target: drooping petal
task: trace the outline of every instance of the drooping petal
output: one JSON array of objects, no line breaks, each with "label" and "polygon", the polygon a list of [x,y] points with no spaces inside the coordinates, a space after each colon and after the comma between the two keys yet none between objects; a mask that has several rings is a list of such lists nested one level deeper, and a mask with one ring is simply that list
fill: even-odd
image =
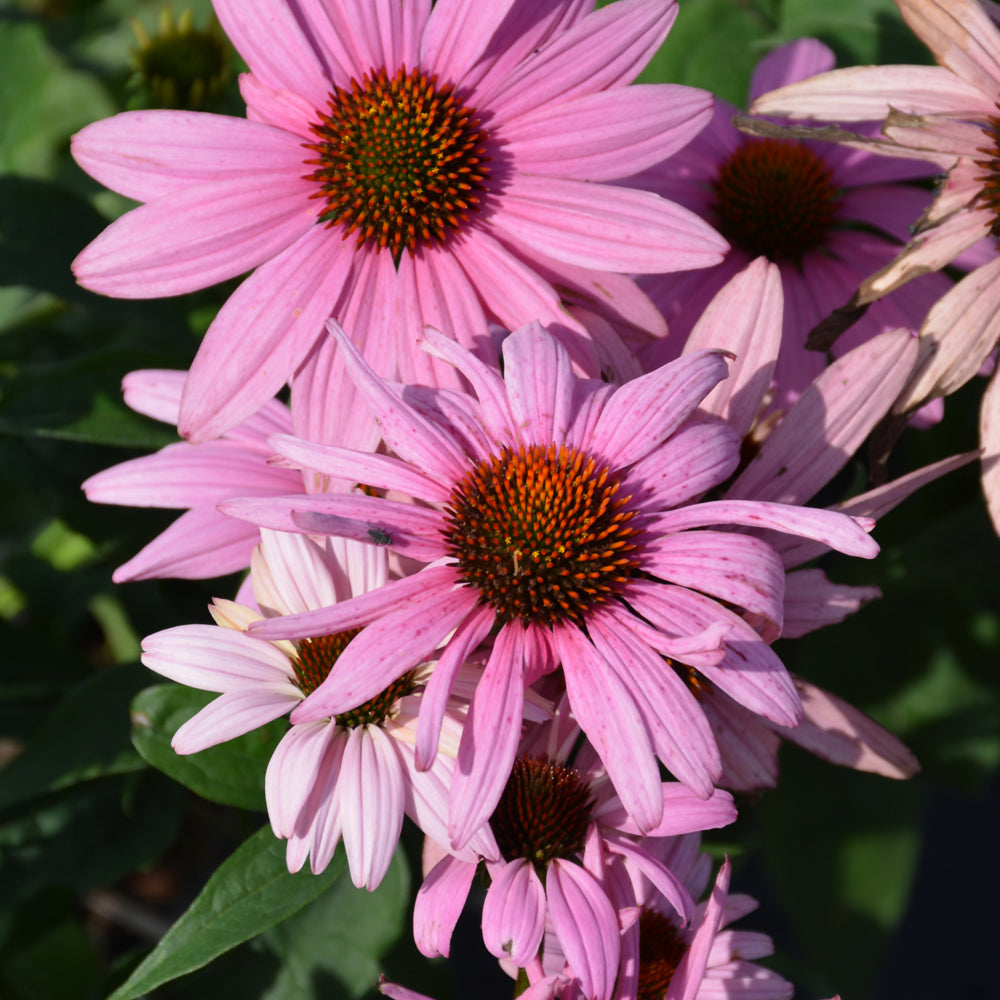
[{"label": "drooping petal", "polygon": [[427,875],[417,894],[414,906],[414,940],[419,951],[427,957],[449,956],[451,938],[454,928],[463,909],[476,872],[476,864],[462,861],[447,855]]},{"label": "drooping petal", "polygon": [[265,778],[265,794],[269,819],[276,836],[287,838],[293,834],[300,812],[307,801],[314,787],[320,768],[320,759],[326,751],[334,726],[326,721],[291,727],[282,738],[268,762]]},{"label": "drooping petal", "polygon": [[663,1000],[695,1000],[706,969],[712,945],[720,927],[729,886],[730,864],[727,858],[721,867],[708,904],[688,949],[670,982]]},{"label": "drooping petal", "polygon": [[482,920],[483,940],[488,950],[498,958],[509,959],[520,968],[525,967],[538,953],[542,940],[545,923],[546,901],[545,891],[532,863],[522,858],[517,858],[502,868],[492,881],[483,904]]},{"label": "drooping petal", "polygon": [[288,692],[292,685],[285,683],[271,683],[230,690],[222,694],[180,727],[174,735],[171,745],[178,754],[191,754],[248,733],[286,714],[299,700],[297,696]]}]

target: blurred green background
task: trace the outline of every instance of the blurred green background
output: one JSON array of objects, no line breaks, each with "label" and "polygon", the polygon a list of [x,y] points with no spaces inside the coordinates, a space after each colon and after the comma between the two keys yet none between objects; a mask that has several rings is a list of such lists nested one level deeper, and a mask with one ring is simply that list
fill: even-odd
[{"label": "blurred green background", "polygon": [[[168,625],[204,621],[210,595],[232,596],[237,580],[112,585],[110,572],[171,521],[171,513],[88,505],[78,484],[100,469],[177,439],[169,429],[133,414],[120,402],[120,377],[137,367],[187,367],[202,333],[232,285],[162,302],[125,302],[96,297],[74,285],[69,261],[128,204],[87,178],[68,156],[69,135],[94,119],[184,94],[214,111],[242,114],[235,79],[240,60],[210,37],[189,45],[188,77],[166,92],[161,78],[137,72],[135,19],[152,36],[161,22],[161,3],[120,0],[21,0],[0,5],[0,657],[0,1000],[100,1000],[113,990],[200,890],[219,863],[264,823],[261,778],[271,737],[248,739],[216,759],[223,787],[200,786],[198,773],[170,761],[163,734],[194,709],[198,697],[150,692],[140,704],[154,722],[138,753],[130,738],[129,703],[156,679],[137,663],[139,637]],[[779,648],[790,668],[861,706],[907,741],[923,763],[923,773],[905,785],[839,770],[790,747],[782,751],[782,786],[744,809],[737,826],[712,840],[737,861],[733,888],[758,895],[763,907],[747,924],[773,934],[779,948],[773,965],[799,984],[798,998],[841,995],[847,1000],[984,1000],[1000,996],[992,949],[999,934],[996,851],[1000,838],[1000,547],[983,510],[974,466],[915,496],[878,526],[883,553],[873,566],[830,559],[828,572],[846,583],[878,583],[885,596],[844,625]],[[511,996],[510,988],[476,949],[475,918],[463,927],[454,968],[420,961],[407,939],[418,846],[413,837],[383,887],[374,895],[356,891],[343,879],[287,921],[256,936],[204,970],[156,993],[157,997],[330,998],[370,994],[379,971],[440,996]],[[676,28],[642,79],[697,84],[741,106],[754,62],[776,44],[811,34],[832,45],[841,64],[928,61],[887,0],[683,0]],[[977,445],[978,380],[949,401],[946,421],[930,432],[907,431],[892,460],[897,472]],[[195,29],[208,24],[210,4],[191,2]],[[169,779],[147,760],[170,769],[200,796]],[[193,93],[189,82],[200,75],[211,82]],[[849,474],[864,483],[861,461]]]}]

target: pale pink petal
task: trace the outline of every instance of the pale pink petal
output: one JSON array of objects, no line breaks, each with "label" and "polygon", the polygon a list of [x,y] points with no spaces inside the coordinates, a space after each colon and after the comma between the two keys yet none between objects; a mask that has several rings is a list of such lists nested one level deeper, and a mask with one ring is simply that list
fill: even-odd
[{"label": "pale pink petal", "polygon": [[144,299],[175,295],[206,287],[255,268],[296,241],[314,225],[317,212],[316,203],[309,200],[313,185],[283,169],[191,185],[130,211],[107,227],[73,262],[73,271],[79,283],[90,290],[115,297]]},{"label": "pale pink petal", "polygon": [[778,775],[777,758],[781,740],[771,726],[720,690],[714,688],[703,700],[704,710],[712,724],[723,763],[723,772],[718,784],[733,791],[754,793],[777,785]]},{"label": "pale pink petal", "polygon": [[728,378],[717,385],[702,402],[702,408],[723,418],[741,438],[747,434],[770,385],[781,342],[784,301],[780,269],[762,257],[752,262],[725,285],[704,311],[685,342],[683,353],[688,354],[700,349],[719,348],[734,355]]},{"label": "pale pink petal", "polygon": [[584,994],[597,1000],[610,1000],[617,975],[620,953],[619,932],[617,915],[604,891],[591,874],[576,864],[557,858],[549,864],[546,880],[546,889],[553,926],[570,968],[579,979]]},{"label": "pale pink petal", "polygon": [[796,638],[822,627],[839,622],[853,614],[865,604],[881,596],[880,588],[873,586],[856,587],[830,582],[821,569],[808,569],[788,573],[786,580],[784,609],[785,615],[782,636],[786,638]]},{"label": "pale pink petal", "polygon": [[315,108],[323,108],[331,88],[315,50],[304,34],[292,6],[282,0],[256,0],[252,5],[240,0],[213,0],[215,11],[224,30],[251,70],[264,84],[276,90],[289,90],[309,100]]},{"label": "pale pink petal", "polygon": [[450,337],[487,362],[496,362],[486,317],[476,291],[453,254],[449,252],[434,252],[429,249],[414,256],[412,262],[415,286],[420,315],[425,326],[447,333]]},{"label": "pale pink petal", "polygon": [[151,669],[175,681],[202,690],[222,692],[256,687],[262,684],[285,684],[288,707],[301,698],[301,694],[291,681],[293,672],[287,656],[270,643],[256,639],[236,630],[212,625],[192,624],[172,627],[147,636],[143,641],[142,663]]},{"label": "pale pink petal", "polygon": [[315,142],[315,135],[309,126],[319,118],[315,105],[290,90],[270,87],[252,73],[242,73],[239,78],[240,93],[246,103],[248,120],[278,128],[310,143]]},{"label": "pale pink petal", "polygon": [[320,226],[315,226],[292,245],[259,268],[228,299],[209,328],[192,365],[182,400],[178,431],[193,441],[214,437],[251,416],[284,385],[320,335],[352,262],[350,249]]},{"label": "pale pink petal", "polygon": [[922,356],[926,362],[901,394],[894,407],[894,412],[904,412],[929,398],[951,394],[977,373],[1000,339],[1000,311],[997,307],[997,288],[1000,277],[1000,256],[960,280],[932,309],[921,331]]},{"label": "pale pink petal", "polygon": [[310,869],[315,874],[324,870],[332,858],[341,838],[342,821],[340,795],[340,777],[347,740],[345,731],[339,726],[331,725],[328,741],[308,799],[302,809],[294,832],[289,838],[286,854],[290,871],[300,868],[308,853],[310,860]]},{"label": "pale pink petal", "polygon": [[98,182],[134,200],[147,202],[197,183],[232,180],[258,173],[266,176],[284,172],[295,179],[305,172],[305,155],[299,138],[281,130],[244,119],[188,111],[148,110],[127,112],[90,124],[73,137],[70,148],[78,164]]},{"label": "pale pink petal", "polygon": [[729,244],[695,214],[652,193],[604,184],[597,187],[578,181],[524,174],[510,178],[490,219],[490,224],[519,242],[530,245],[556,259],[584,267],[623,272],[664,272],[706,267],[720,263]]},{"label": "pale pink petal", "polygon": [[909,377],[917,357],[917,341],[907,330],[883,333],[846,354],[823,372],[807,389],[769,437],[733,485],[726,492],[726,498],[770,501],[793,504],[806,502],[837,473],[862,444],[894,400]]},{"label": "pale pink petal", "polygon": [[995,95],[1000,85],[1000,38],[995,25],[981,4],[971,0],[950,0],[946,3],[935,0],[919,0],[900,4],[900,11],[909,26],[931,50],[939,63],[985,94]]},{"label": "pale pink petal", "polygon": [[727,360],[720,351],[702,351],[677,360],[649,374],[633,380],[616,390],[612,401],[601,414],[592,435],[592,448],[614,468],[624,468],[650,454],[672,435],[687,419],[705,396],[728,372]]},{"label": "pale pink petal", "polygon": [[253,731],[286,714],[298,700],[286,694],[287,684],[268,684],[228,691],[222,694],[180,727],[171,741],[171,745],[178,754],[191,754]]},{"label": "pale pink petal", "polygon": [[167,508],[188,508],[206,504],[214,505],[222,499],[236,495],[279,494],[296,489],[298,475],[270,467],[256,454],[236,443],[225,441],[212,441],[196,446],[183,443],[169,445],[158,452],[111,467],[91,477],[81,485],[91,502]]},{"label": "pale pink petal", "polygon": [[648,731],[634,698],[589,640],[574,626],[553,629],[553,638],[563,666],[569,700],[574,715],[602,760],[618,796],[641,829],[652,828],[661,820],[663,807],[658,770]]},{"label": "pale pink petal", "polygon": [[404,808],[403,774],[393,742],[379,726],[371,725],[352,728],[348,735],[339,778],[340,783],[342,838],[353,883],[357,887],[372,890],[378,887],[392,860],[401,833]]},{"label": "pale pink petal", "polygon": [[567,30],[558,34],[521,63],[504,82],[502,91],[493,96],[490,105],[502,122],[546,105],[553,105],[583,95],[617,88],[631,82],[660,46],[677,15],[677,4],[671,0],[625,0],[592,13]]},{"label": "pale pink petal", "polygon": [[[863,518],[880,518],[921,487],[965,465],[979,457],[979,452],[969,452],[942,460],[900,477],[884,485],[859,495],[840,505],[837,509],[852,516]],[[780,553],[787,570],[813,559],[828,549],[824,544],[787,536],[775,535],[772,542]]]},{"label": "pale pink petal", "polygon": [[586,95],[553,107],[545,106],[504,125],[505,148],[522,171],[593,182],[610,181],[636,173],[673,155],[706,125],[712,114],[712,98],[708,92],[676,85],[662,84],[633,86]]},{"label": "pale pink petal", "polygon": [[464,906],[476,872],[476,865],[447,856],[436,865],[426,877],[417,894],[414,906],[414,940],[419,951],[427,957],[449,956],[451,936]]},{"label": "pale pink petal", "polygon": [[122,392],[124,400],[131,409],[152,418],[176,426],[183,386],[187,376],[187,371],[160,369],[146,369],[130,372],[122,378]]},{"label": "pale pink petal", "polygon": [[835,70],[771,92],[756,99],[750,110],[755,114],[796,118],[811,117],[836,121],[877,121],[886,119],[891,107],[912,114],[953,113],[959,116],[988,116],[994,112],[993,101],[978,88],[964,82],[942,67],[896,65],[857,67]]},{"label": "pale pink petal", "polygon": [[[353,595],[345,592],[343,571],[336,573],[323,547],[307,536],[264,529],[261,533],[261,544],[254,556],[252,567],[254,591],[257,603],[265,616],[294,614],[328,606]],[[353,556],[362,546],[355,546]]]},{"label": "pale pink petal", "polygon": [[499,959],[509,958],[519,968],[525,967],[538,953],[545,925],[546,893],[532,863],[521,857],[504,866],[494,877],[483,904],[482,919],[483,940],[488,950]]},{"label": "pale pink petal", "polygon": [[336,727],[327,721],[291,727],[278,744],[268,763],[265,776],[265,795],[270,822],[276,836],[286,838],[293,834],[300,812],[311,794],[319,772],[321,758]]},{"label": "pale pink petal", "polygon": [[858,709],[830,693],[799,678],[794,679],[803,704],[804,718],[795,729],[779,729],[780,735],[828,761],[847,767],[896,779],[910,778],[920,770],[918,761],[909,749],[890,733]]},{"label": "pale pink petal", "polygon": [[477,685],[462,734],[453,781],[449,823],[449,832],[452,848],[461,848],[492,814],[502,794],[512,768],[521,734],[525,686],[525,652],[521,628],[511,623],[500,628],[484,672]]}]

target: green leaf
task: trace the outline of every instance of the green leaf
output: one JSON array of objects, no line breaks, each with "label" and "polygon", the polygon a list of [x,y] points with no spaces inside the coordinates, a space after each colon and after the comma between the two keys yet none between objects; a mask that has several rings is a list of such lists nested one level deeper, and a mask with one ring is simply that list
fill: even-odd
[{"label": "green leaf", "polygon": [[344,852],[338,851],[325,871],[317,876],[305,870],[295,874],[288,873],[285,863],[285,843],[274,837],[269,827],[265,827],[248,839],[223,863],[185,914],[174,924],[155,949],[109,1000],[131,1000],[163,984],[202,967],[237,945],[274,926],[300,910],[340,879],[345,868]]},{"label": "green leaf", "polygon": [[169,744],[176,730],[218,695],[171,684],[150,687],[139,694],[132,705],[133,741],[140,754],[151,764],[206,799],[247,809],[264,810],[264,776],[267,763],[288,725],[281,720],[215,747],[190,755],[178,755]]},{"label": "green leaf", "polygon": [[334,994],[332,990],[323,991],[321,983],[333,979],[337,984],[336,996],[358,998],[372,990],[384,965],[382,958],[405,930],[408,920],[410,878],[402,850],[396,854],[383,881],[373,893],[359,892],[348,879],[342,879],[300,912],[267,932],[265,940],[281,960],[281,971],[272,985],[259,1000],[306,1000]]},{"label": "green leaf", "polygon": [[104,671],[73,688],[54,709],[28,743],[24,751],[0,773],[0,811],[40,795],[104,776],[138,770],[146,766],[129,743],[128,705],[147,678],[146,672],[133,664]]}]

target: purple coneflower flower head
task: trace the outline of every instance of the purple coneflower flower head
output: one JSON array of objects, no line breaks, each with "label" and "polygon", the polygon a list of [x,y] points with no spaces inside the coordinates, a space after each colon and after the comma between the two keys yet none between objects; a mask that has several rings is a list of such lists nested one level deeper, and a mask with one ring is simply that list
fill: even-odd
[{"label": "purple coneflower flower head", "polygon": [[790,677],[768,645],[781,631],[785,570],[772,546],[742,529],[774,529],[868,558],[878,552],[863,523],[834,512],[754,501],[696,501],[737,468],[738,438],[721,420],[696,413],[698,404],[729,370],[720,351],[697,352],[619,387],[575,375],[567,351],[538,324],[530,324],[503,341],[504,378],[451,341],[431,332],[428,343],[466,376],[478,396],[388,385],[370,369],[342,333],[338,334],[357,385],[375,413],[393,456],[366,454],[280,437],[271,442],[289,462],[417,499],[418,505],[358,493],[225,503],[225,511],[282,530],[335,533],[387,547],[430,564],[421,572],[337,607],[255,624],[251,631],[270,638],[316,635],[367,624],[342,655],[337,671],[293,714],[297,723],[352,709],[431,654],[441,657],[422,710],[417,749],[421,761],[436,744],[437,719],[456,664],[492,634],[491,652],[472,702],[456,768],[450,830],[458,846],[491,815],[506,782],[520,738],[524,687],[561,664],[573,714],[599,753],[617,792],[642,831],[659,824],[663,807],[657,757],[699,795],[709,796],[720,767],[714,741],[697,701],[664,657],[695,667],[748,708],[790,727],[801,719],[801,706]]},{"label": "purple coneflower flower head", "polygon": [[144,204],[118,220],[80,254],[73,267],[82,285],[112,296],[146,298],[184,293],[254,270],[214,319],[192,367],[181,405],[180,431],[192,439],[209,439],[251,414],[291,376],[319,338],[330,314],[354,334],[377,370],[414,384],[454,375],[414,348],[428,322],[478,348],[489,342],[488,320],[510,329],[537,318],[560,326],[585,363],[595,360],[580,328],[564,310],[554,284],[619,317],[647,320],[654,311],[626,274],[684,270],[718,262],[726,242],[695,215],[652,193],[610,184],[672,154],[704,125],[711,110],[708,93],[673,85],[628,86],[663,41],[677,13],[675,0],[622,0],[598,11],[580,0],[507,0],[484,7],[473,0],[323,4],[310,0],[215,0],[218,18],[251,71],[240,80],[248,119],[175,111],[129,112],[87,127],[72,141],[75,158],[95,179]]},{"label": "purple coneflower flower head", "polygon": [[[936,166],[917,160],[894,160],[865,151],[817,141],[753,137],[738,131],[731,121],[737,109],[718,99],[713,120],[684,150],[634,180],[694,210],[718,228],[733,246],[723,263],[709,270],[663,280],[657,276],[644,278],[640,283],[667,318],[672,336],[650,349],[658,364],[672,356],[716,292],[750,261],[761,255],[778,266],[785,293],[783,344],[774,373],[776,406],[784,408],[824,369],[825,353],[806,349],[806,337],[815,326],[848,301],[864,278],[894,258],[909,237],[909,229],[930,202],[930,192],[903,182],[933,176]],[[942,274],[917,281],[906,296],[894,296],[870,309],[835,346],[838,354],[886,329],[920,326],[930,307],[951,285]],[[832,68],[834,54],[816,39],[803,39],[774,50],[758,63],[750,89],[750,100],[764,91]]]},{"label": "purple coneflower flower head", "polygon": [[[433,838],[446,840],[448,791],[465,708],[454,701],[445,710],[440,745],[428,769],[417,771],[414,759],[415,726],[420,699],[431,667],[424,664],[407,671],[373,698],[345,713],[290,727],[268,764],[265,785],[268,812],[275,835],[287,839],[288,869],[298,871],[308,856],[314,873],[325,868],[342,839],[354,884],[374,889],[384,876],[396,848],[405,811]],[[269,642],[246,634],[252,622],[330,605],[381,586],[386,580],[386,551],[339,539],[313,540],[305,536],[264,531],[251,570],[258,610],[217,599],[211,609],[216,625],[184,625],[156,633],[143,640],[143,664],[170,678],[200,689],[220,692],[220,696],[177,730],[172,743],[178,753],[192,753],[251,731],[290,712],[325,680],[353,635],[349,632],[290,641]],[[473,847],[487,856],[495,852],[489,835],[473,838]]]},{"label": "purple coneflower flower head", "polygon": [[[558,726],[564,730],[563,746],[555,757],[530,753],[518,757],[489,824],[501,856],[486,866],[491,880],[482,912],[483,941],[493,954],[519,968],[536,966],[546,928],[550,929],[586,995],[610,1000],[620,960],[619,931],[623,918],[618,911],[615,887],[606,870],[617,865],[617,879],[625,877],[625,860],[655,883],[678,915],[680,923],[687,924],[695,909],[686,887],[659,859],[644,850],[644,841],[613,790],[596,754],[584,743],[571,767],[562,757],[579,742],[580,731],[574,724],[567,735],[558,712],[555,720],[535,729],[528,742],[543,745]],[[427,955],[446,954],[464,894],[455,891],[460,884],[467,893],[472,876],[468,863],[447,856],[431,869],[419,894],[414,914],[414,934],[419,948]],[[708,799],[700,799],[684,786],[669,782],[662,785],[663,814],[654,836],[676,835],[728,825],[737,814],[728,793],[717,791]]]}]

